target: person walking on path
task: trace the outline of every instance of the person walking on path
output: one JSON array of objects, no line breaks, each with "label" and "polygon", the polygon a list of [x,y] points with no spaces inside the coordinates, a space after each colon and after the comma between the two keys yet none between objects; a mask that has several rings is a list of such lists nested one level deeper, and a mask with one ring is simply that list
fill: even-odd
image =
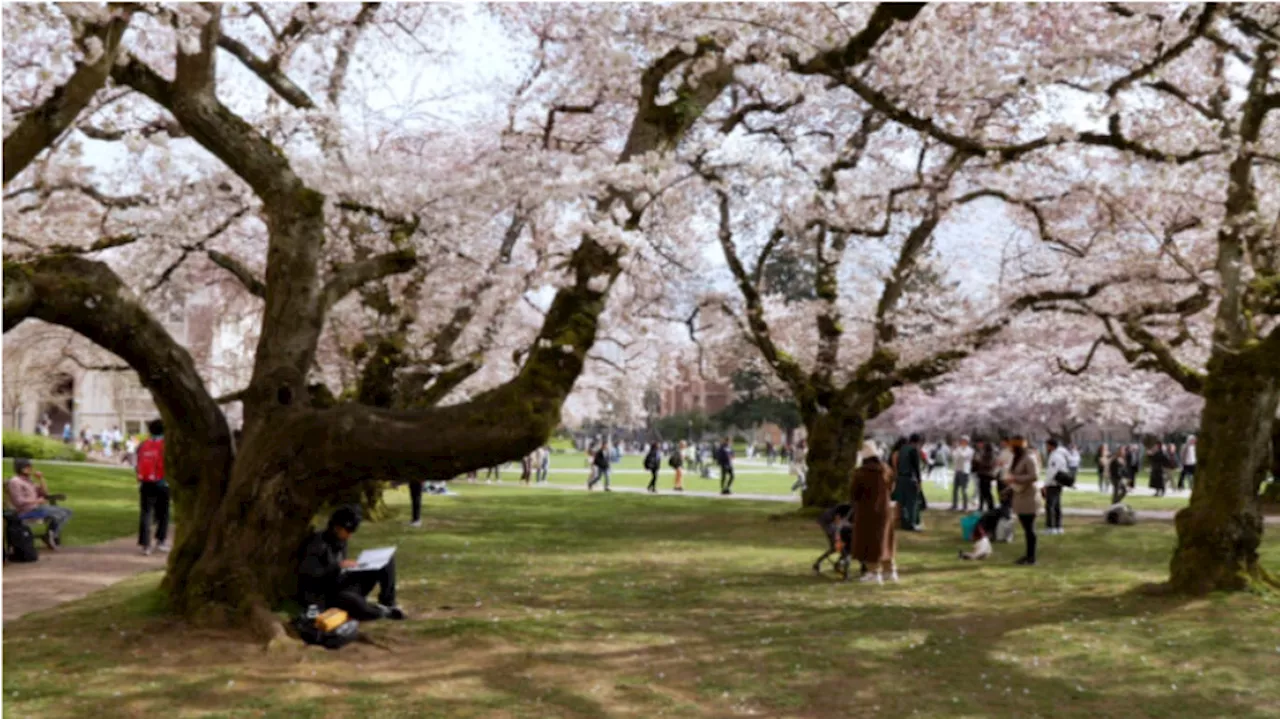
[{"label": "person walking on path", "polygon": [[979,447],[972,461],[972,468],[977,477],[978,486],[979,504],[978,511],[983,512],[993,510],[996,506],[992,489],[996,479],[997,469],[997,458],[994,446],[990,441],[985,439],[978,442]]},{"label": "person walking on path", "polygon": [[721,495],[732,495],[732,486],[735,478],[733,464],[734,454],[730,438],[726,436],[716,453],[715,458],[719,466],[720,471]]},{"label": "person walking on path", "polygon": [[1166,474],[1171,463],[1170,459],[1166,454],[1162,444],[1156,444],[1153,452],[1149,455],[1150,467],[1150,476],[1149,485],[1156,497],[1165,497],[1167,487]]},{"label": "person walking on path", "polygon": [[538,462],[537,466],[536,483],[541,484],[546,483],[548,480],[551,451],[549,446],[544,445],[538,450],[537,454]]},{"label": "person walking on path", "polygon": [[1012,490],[1012,512],[1017,515],[1025,536],[1026,546],[1026,554],[1015,563],[1021,565],[1034,565],[1036,561],[1037,538],[1035,532],[1035,519],[1039,509],[1039,496],[1037,490],[1039,471],[1034,453],[1028,450],[1025,439],[1019,435],[1011,440],[1012,460],[1006,481]]},{"label": "person walking on path", "polygon": [[951,510],[955,511],[960,508],[959,503],[962,497],[963,504],[962,509],[967,512],[969,503],[969,487],[974,450],[969,444],[969,436],[962,435],[959,439],[958,445],[952,454],[954,472]]},{"label": "person walking on path", "polygon": [[669,464],[674,472],[674,483],[673,490],[677,492],[683,492],[684,490],[682,479],[683,475],[684,458],[687,450],[686,443],[682,440],[672,452],[669,459]]},{"label": "person walking on path", "polygon": [[[138,543],[144,555],[150,555],[153,551],[168,552],[170,548],[168,541],[168,531],[170,504],[170,491],[166,479],[164,460],[165,456],[164,427],[162,420],[156,419],[148,423],[149,438],[138,447],[136,473],[139,487],[140,511]],[[152,540],[152,526],[153,518],[155,526],[154,544]]]},{"label": "person walking on path", "polygon": [[882,584],[886,573],[891,582],[899,581],[895,562],[896,550],[895,518],[896,512],[891,497],[894,481],[888,467],[881,462],[874,449],[864,444],[862,464],[854,471],[850,489],[853,517],[852,558],[867,568],[860,581]]},{"label": "person walking on path", "polygon": [[922,492],[922,456],[919,448],[920,436],[914,433],[908,441],[899,448],[895,456],[894,468],[896,477],[893,499],[899,506],[901,518],[901,528],[906,531],[918,532],[923,529],[920,518],[920,499]]},{"label": "person walking on path", "polygon": [[1060,483],[1061,475],[1069,475],[1069,455],[1067,450],[1059,444],[1057,440],[1050,438],[1047,443],[1049,454],[1047,462],[1045,483],[1046,519],[1046,529],[1048,534],[1053,535],[1063,534],[1062,521],[1062,509],[1061,498],[1064,487]]},{"label": "person walking on path", "polygon": [[1179,490],[1194,486],[1194,478],[1197,460],[1196,449],[1197,438],[1193,435],[1188,437],[1181,453],[1182,468],[1179,476],[1178,485]]},{"label": "person walking on path", "polygon": [[610,483],[611,477],[609,451],[608,443],[602,443],[598,448],[594,455],[593,462],[593,467],[594,471],[587,485],[588,490],[592,490],[596,484],[603,478],[604,484],[604,491],[611,492]]},{"label": "person walking on path", "polygon": [[650,446],[649,450],[643,461],[644,468],[651,473],[651,479],[646,490],[651,493],[657,493],[657,486],[658,476],[661,465],[661,456],[658,443],[654,442]]}]

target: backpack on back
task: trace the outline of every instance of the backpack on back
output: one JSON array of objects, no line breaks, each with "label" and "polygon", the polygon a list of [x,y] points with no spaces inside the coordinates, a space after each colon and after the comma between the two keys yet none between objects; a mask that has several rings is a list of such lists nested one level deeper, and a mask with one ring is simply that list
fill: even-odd
[{"label": "backpack on back", "polygon": [[8,546],[8,554],[7,559],[14,562],[25,563],[38,561],[38,552],[35,545],[35,538],[30,528],[19,518],[16,512],[6,511],[4,515],[4,529]]},{"label": "backpack on back", "polygon": [[149,439],[141,444],[137,450],[137,476],[139,481],[146,482],[157,482],[164,479],[164,443],[162,439]]}]

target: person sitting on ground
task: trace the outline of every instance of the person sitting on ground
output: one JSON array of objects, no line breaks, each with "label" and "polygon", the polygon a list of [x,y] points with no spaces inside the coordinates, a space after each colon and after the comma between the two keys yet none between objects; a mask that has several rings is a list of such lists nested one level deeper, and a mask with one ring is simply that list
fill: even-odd
[{"label": "person sitting on ground", "polygon": [[49,527],[42,539],[50,550],[55,550],[60,543],[60,531],[73,514],[69,508],[54,506],[52,501],[66,497],[50,494],[41,472],[35,470],[29,458],[14,458],[15,476],[8,481],[7,488],[8,496],[20,520],[44,519]]},{"label": "person sitting on ground", "polygon": [[[404,612],[395,604],[396,596],[394,558],[379,570],[356,571],[357,561],[346,558],[347,542],[360,526],[361,515],[358,507],[342,507],[333,512],[324,531],[314,533],[304,546],[298,572],[298,600],[304,607],[315,606],[321,609],[337,608],[346,611],[351,618],[361,621],[368,621],[385,618],[400,620],[405,618]],[[370,602],[366,597],[376,585],[379,589],[378,603]]]}]

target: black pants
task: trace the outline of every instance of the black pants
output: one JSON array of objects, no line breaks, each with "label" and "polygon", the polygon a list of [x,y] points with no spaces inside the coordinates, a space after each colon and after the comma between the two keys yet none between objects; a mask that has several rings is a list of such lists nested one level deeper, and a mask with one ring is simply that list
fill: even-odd
[{"label": "black pants", "polygon": [[417,522],[421,520],[421,514],[423,490],[424,483],[420,481],[409,481],[409,487],[412,510],[412,521]]},{"label": "black pants", "polygon": [[650,470],[651,474],[651,480],[647,487],[648,491],[656,491],[656,487],[658,478],[659,470],[655,469]]},{"label": "black pants", "polygon": [[721,491],[724,492],[730,491],[734,480],[734,468],[730,465],[720,465],[721,479],[720,477]]},{"label": "black pants", "polygon": [[1026,558],[1035,562],[1036,556],[1037,538],[1035,532],[1035,514],[1019,514],[1018,517],[1025,536],[1026,546]]},{"label": "black pants", "polygon": [[959,501],[962,497],[963,503],[963,509],[967,511],[969,502],[969,473],[955,472],[953,480],[953,495],[951,508],[956,509],[960,506]]},{"label": "black pants", "polygon": [[394,606],[396,601],[394,558],[383,569],[367,571],[347,571],[340,578],[338,588],[328,599],[326,607],[343,609],[353,618],[360,621],[367,621],[383,618],[382,612],[368,600],[367,595],[371,593],[375,587],[379,588],[378,603],[385,606]]},{"label": "black pants", "polygon": [[1063,489],[1059,486],[1049,486],[1045,488],[1046,508],[1046,527],[1051,529],[1062,528],[1062,513],[1061,498]]},{"label": "black pants", "polygon": [[978,480],[979,504],[978,510],[983,512],[995,509],[996,505],[992,491],[994,478],[990,477],[986,477],[979,475]]},{"label": "black pants", "polygon": [[1182,468],[1179,476],[1177,488],[1183,491],[1186,487],[1188,477],[1194,482],[1195,464],[1185,465]]},{"label": "black pants", "polygon": [[146,547],[151,545],[151,530],[153,518],[156,526],[155,539],[157,544],[163,544],[167,539],[170,503],[170,493],[167,483],[160,481],[158,482],[139,482],[140,514],[138,541],[139,546]]}]

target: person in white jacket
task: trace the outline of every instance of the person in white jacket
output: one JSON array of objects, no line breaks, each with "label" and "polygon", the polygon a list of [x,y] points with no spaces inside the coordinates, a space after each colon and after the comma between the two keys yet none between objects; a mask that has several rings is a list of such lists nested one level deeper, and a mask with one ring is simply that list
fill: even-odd
[{"label": "person in white jacket", "polygon": [[1069,465],[1069,456],[1067,450],[1059,445],[1057,439],[1049,439],[1047,443],[1049,454],[1046,465],[1045,491],[1046,507],[1046,522],[1047,534],[1054,535],[1063,534],[1061,496],[1063,488],[1057,480],[1059,473],[1070,474]]}]

